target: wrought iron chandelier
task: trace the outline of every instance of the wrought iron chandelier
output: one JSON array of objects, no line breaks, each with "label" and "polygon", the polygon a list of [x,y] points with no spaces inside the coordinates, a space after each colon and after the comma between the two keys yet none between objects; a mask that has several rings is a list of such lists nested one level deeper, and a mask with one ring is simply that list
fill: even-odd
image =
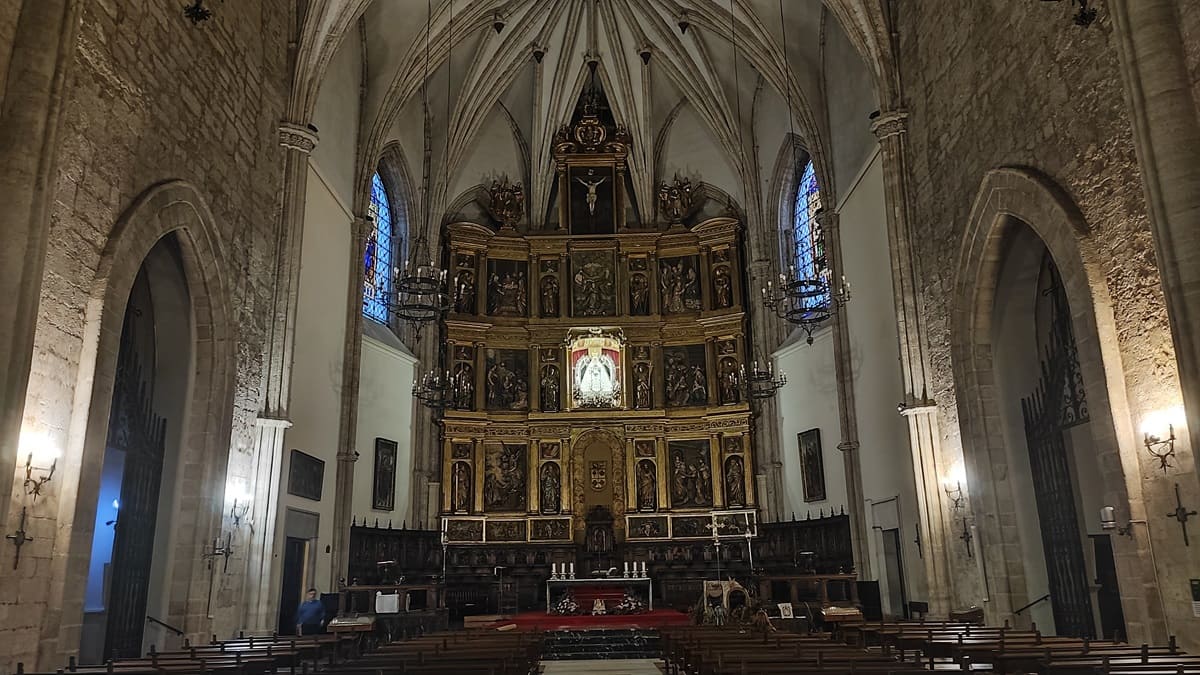
[{"label": "wrought iron chandelier", "polygon": [[775,374],[773,364],[769,359],[765,364],[765,369],[760,367],[759,361],[755,360],[748,371],[744,365],[740,366],[737,372],[738,384],[744,397],[751,401],[762,400],[773,398],[778,390],[787,384],[787,375],[782,372]]},{"label": "wrought iron chandelier", "polygon": [[[401,268],[396,269],[392,285],[392,294],[387,303],[390,311],[402,320],[409,322],[419,329],[422,325],[439,320],[450,307],[450,294],[447,287],[447,273],[428,252],[428,233],[431,228],[431,204],[426,204],[426,226],[421,235],[416,238],[413,255]],[[431,4],[427,2],[427,23],[425,53],[425,78],[423,82],[423,92],[427,92],[427,83],[430,71]],[[448,32],[452,34],[452,13]],[[447,116],[447,133],[449,133],[449,116]],[[450,106],[448,93],[447,112]]]},{"label": "wrought iron chandelier", "polygon": [[808,345],[813,343],[813,333],[838,312],[851,298],[850,284],[843,275],[837,288],[833,288],[830,281],[832,274],[827,268],[814,275],[797,275],[795,264],[789,267],[789,275],[780,274],[778,287],[771,281],[761,290],[762,300],[765,306],[781,318],[800,327],[805,332]]},{"label": "wrought iron chandelier", "polygon": [[[780,274],[778,287],[770,280],[761,291],[763,304],[780,318],[797,325],[805,332],[807,344],[813,344],[813,333],[850,300],[850,285],[842,275],[839,287],[833,288],[831,271],[827,266],[816,264],[825,257],[821,254],[819,239],[824,234],[817,230],[808,245],[813,249],[809,253],[810,265],[799,264],[802,250],[793,251],[793,262],[789,267],[789,275]],[[789,128],[789,143],[791,147],[793,170],[798,177],[803,175],[796,149],[790,75],[784,72]],[[779,9],[783,44],[787,44],[786,23],[783,4],[780,0]],[[820,228],[821,212],[819,208],[812,217]]]},{"label": "wrought iron chandelier", "polygon": [[473,384],[468,373],[460,372],[453,374],[447,370],[431,370],[424,375],[414,379],[412,394],[422,405],[435,410],[442,410],[449,407],[458,407],[469,399],[473,391]]}]

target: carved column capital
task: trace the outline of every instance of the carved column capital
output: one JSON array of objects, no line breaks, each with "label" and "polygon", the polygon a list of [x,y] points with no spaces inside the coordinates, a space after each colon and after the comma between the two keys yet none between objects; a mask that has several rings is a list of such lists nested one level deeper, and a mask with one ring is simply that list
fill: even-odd
[{"label": "carved column capital", "polygon": [[871,132],[881,141],[889,137],[906,133],[908,113],[903,109],[894,110],[881,112],[873,121],[871,125]]},{"label": "carved column capital", "polygon": [[310,154],[315,148],[319,140],[318,134],[313,127],[287,122],[281,122],[279,129],[280,144],[287,149],[298,151],[305,154]]}]

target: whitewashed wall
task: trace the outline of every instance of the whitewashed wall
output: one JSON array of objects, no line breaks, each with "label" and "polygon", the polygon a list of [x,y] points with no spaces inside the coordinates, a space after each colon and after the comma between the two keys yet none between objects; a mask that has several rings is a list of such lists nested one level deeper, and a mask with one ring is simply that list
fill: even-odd
[{"label": "whitewashed wall", "polygon": [[[355,467],[352,512],[358,522],[366,520],[373,525],[377,519],[382,527],[390,523],[397,528],[412,521],[409,511],[411,503],[410,493],[413,451],[412,444],[412,415],[414,402],[411,393],[416,359],[396,341],[363,337],[361,358],[359,403],[356,447],[359,457]],[[376,437],[397,441],[398,447],[395,480],[395,507],[390,511],[373,509],[375,446]]]}]

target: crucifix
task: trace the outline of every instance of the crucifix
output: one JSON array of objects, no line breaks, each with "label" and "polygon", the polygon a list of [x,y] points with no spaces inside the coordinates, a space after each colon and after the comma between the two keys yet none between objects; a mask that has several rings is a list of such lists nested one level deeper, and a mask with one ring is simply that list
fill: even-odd
[{"label": "crucifix", "polygon": [[1175,483],[1175,491],[1177,503],[1177,507],[1173,512],[1166,514],[1166,517],[1175,519],[1180,523],[1185,546],[1190,546],[1189,538],[1187,528],[1187,522],[1190,517],[1198,514],[1193,510],[1189,511],[1182,503],[1181,498],[1179,484]]},{"label": "crucifix", "polygon": [[923,553],[920,536],[920,529],[919,524],[914,524],[915,539],[911,541],[916,545],[919,558],[923,558]]},{"label": "crucifix", "polygon": [[973,536],[967,524],[965,517],[962,521],[963,528],[961,533],[958,538],[965,543],[967,550],[967,554],[969,558],[973,558],[972,544]]},{"label": "crucifix", "polygon": [[16,548],[13,566],[14,570],[18,568],[22,546],[34,539],[28,536],[26,529],[26,508],[23,507],[21,513],[18,529],[12,534],[6,535],[6,539],[12,541]]}]

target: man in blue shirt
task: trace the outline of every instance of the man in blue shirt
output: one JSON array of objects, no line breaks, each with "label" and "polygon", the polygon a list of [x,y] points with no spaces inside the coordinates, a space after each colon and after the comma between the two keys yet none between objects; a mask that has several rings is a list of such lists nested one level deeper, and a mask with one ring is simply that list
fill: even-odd
[{"label": "man in blue shirt", "polygon": [[306,594],[306,600],[299,605],[296,613],[297,635],[312,635],[324,633],[325,617],[325,609],[318,597],[318,591],[314,588],[309,588]]}]

